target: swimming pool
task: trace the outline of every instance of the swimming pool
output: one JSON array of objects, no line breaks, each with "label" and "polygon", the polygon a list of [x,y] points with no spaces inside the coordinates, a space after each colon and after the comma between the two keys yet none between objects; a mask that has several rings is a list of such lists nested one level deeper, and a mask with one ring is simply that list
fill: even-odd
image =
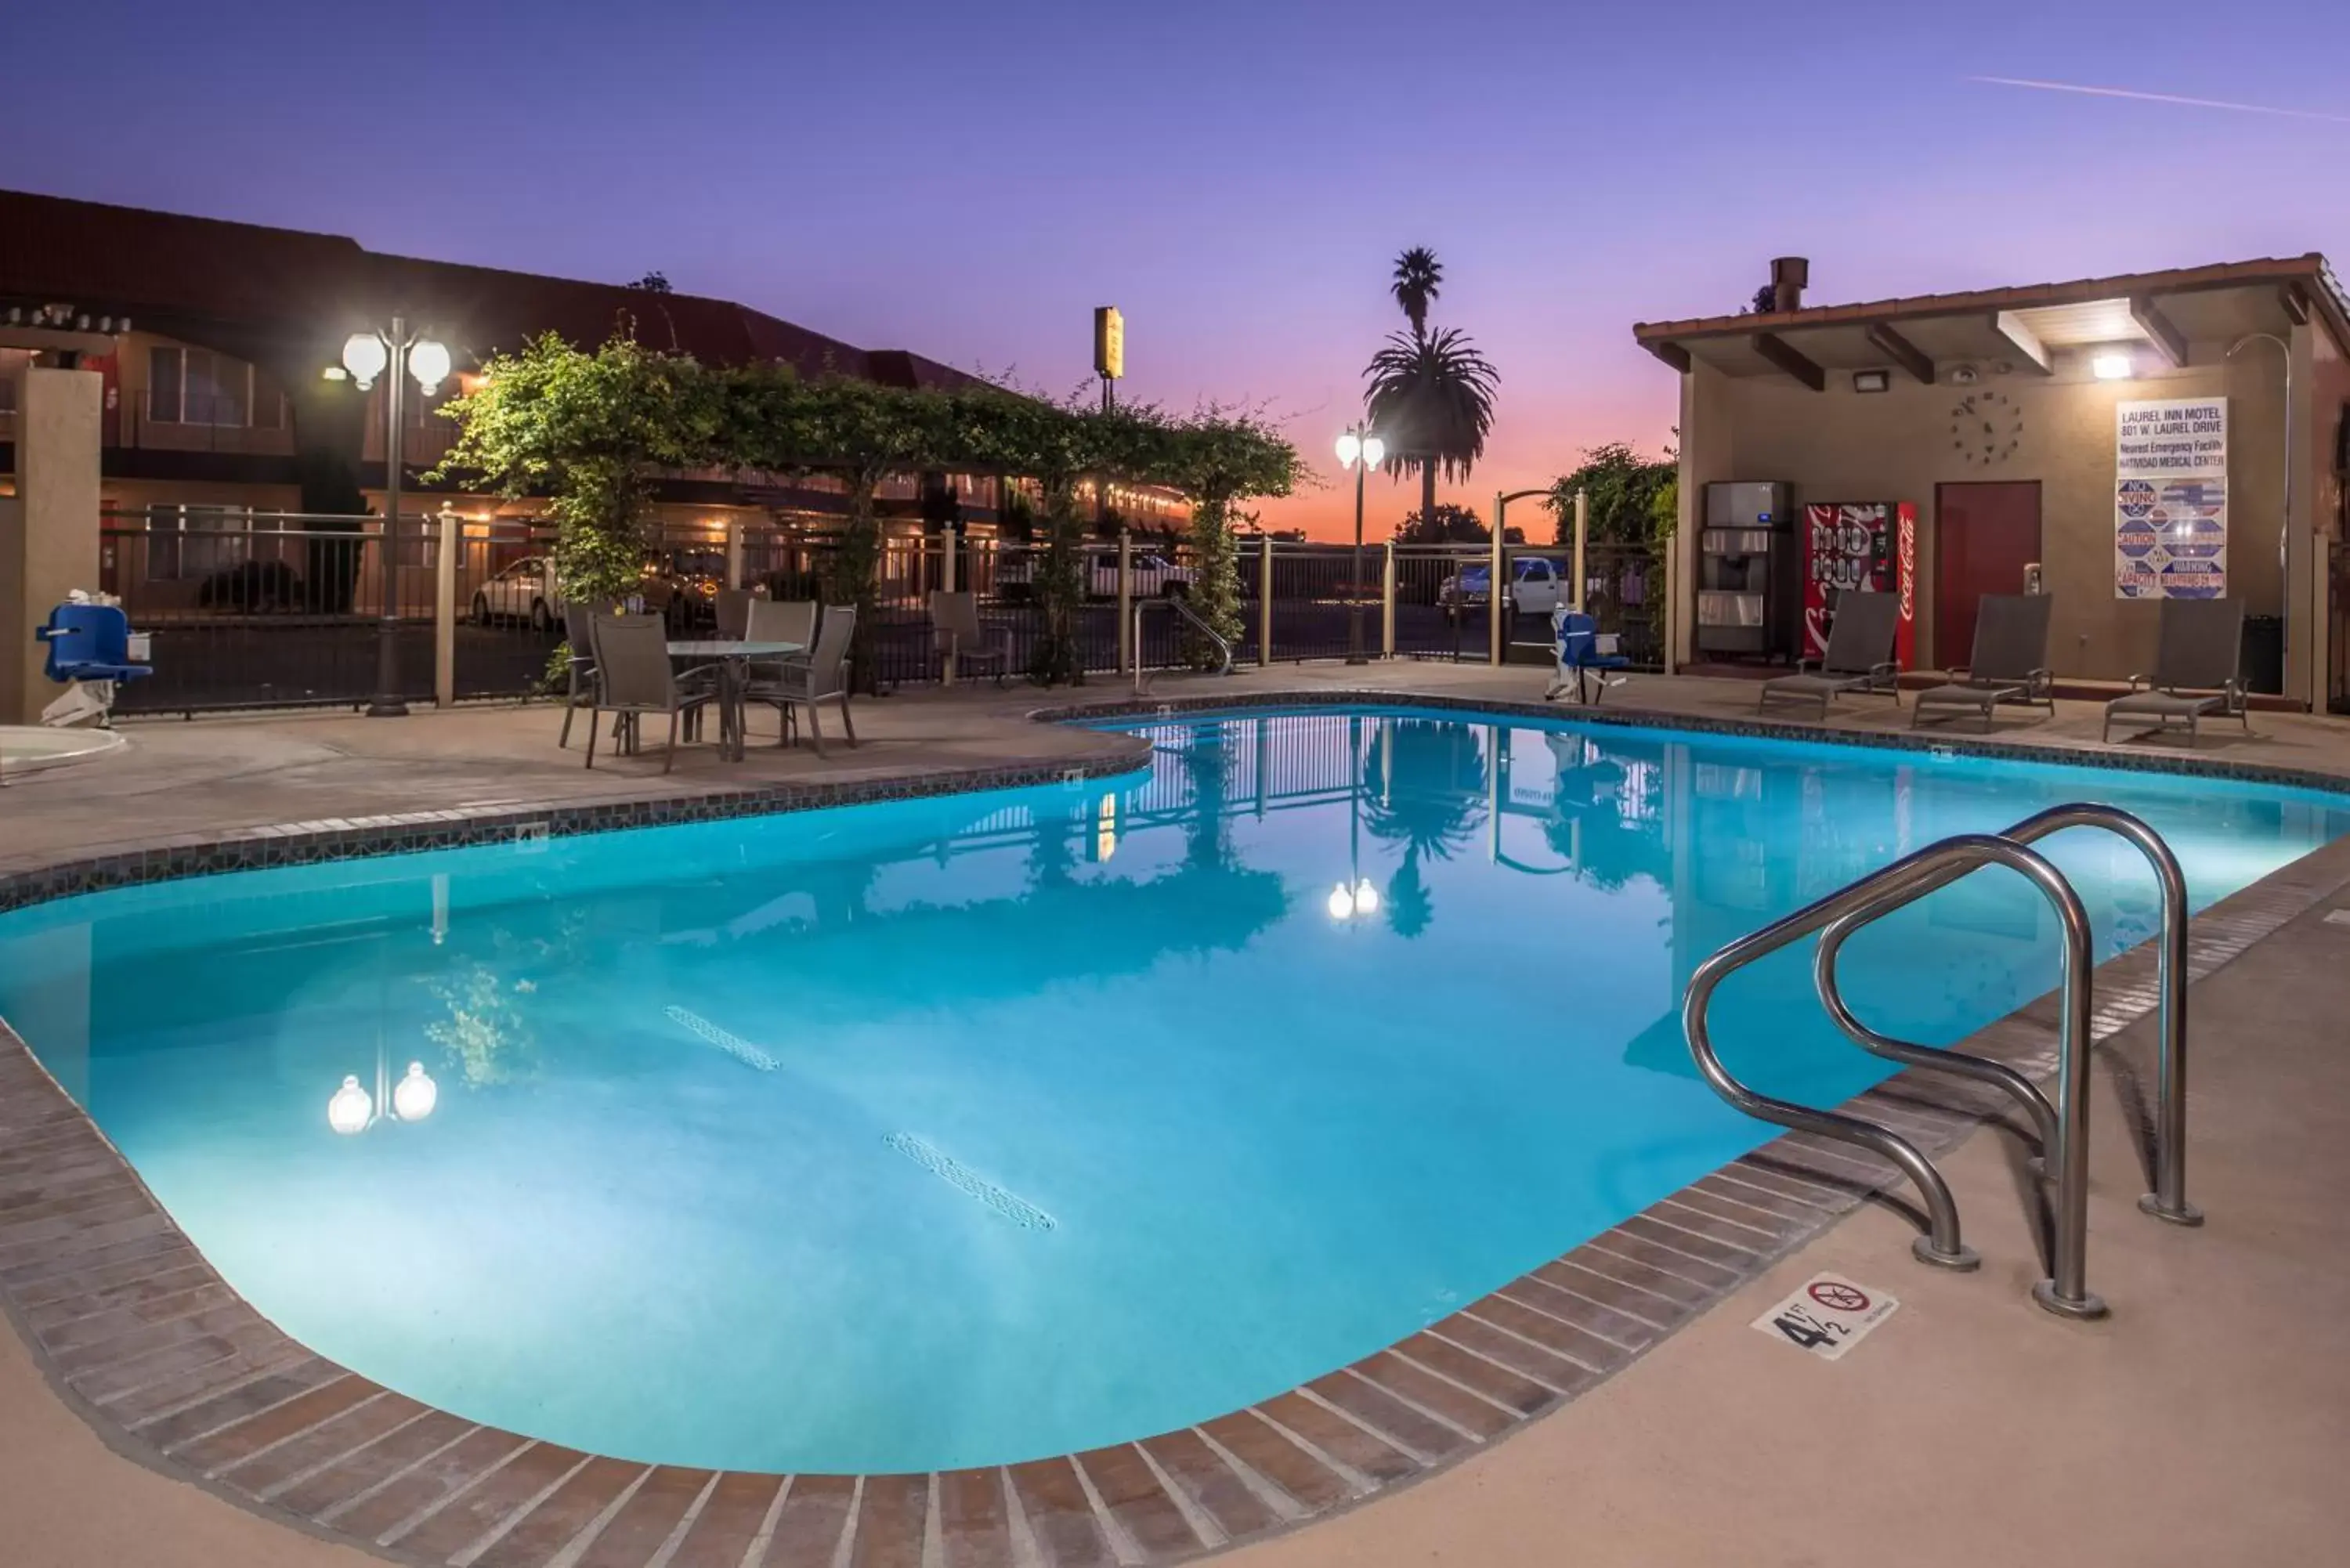
[{"label": "swimming pool", "polygon": [[[471,1417],[599,1453],[740,1469],[912,1470],[1018,1460],[1175,1428],[1263,1398],[1409,1334],[1774,1135],[1717,1101],[1690,1068],[1675,1011],[1689,970],[1721,943],[1922,843],[2083,797],[2137,810],[2171,838],[2199,908],[2350,828],[2350,800],[2266,786],[1792,742],[1397,710],[1322,711],[1156,723],[1151,769],[1126,779],[213,877],[69,898],[0,917],[0,1007],[232,1282],[296,1338],[396,1389]],[[1846,987],[1862,1016],[1911,1038],[1952,1041],[2054,983],[2047,910],[2020,881],[1993,872],[1937,895],[1855,939]],[[1764,1091],[1832,1105],[1890,1071],[1830,1033],[1795,950],[1732,978],[1716,1006],[1723,1057]],[[2118,840],[2074,832],[2043,846],[2077,881],[2106,953],[2152,933],[2158,915],[2144,863]]]}]

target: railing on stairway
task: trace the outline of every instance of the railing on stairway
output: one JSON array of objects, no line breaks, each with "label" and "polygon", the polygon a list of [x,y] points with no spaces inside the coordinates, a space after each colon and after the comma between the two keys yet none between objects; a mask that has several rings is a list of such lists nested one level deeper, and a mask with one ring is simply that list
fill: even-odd
[{"label": "railing on stairway", "polygon": [[[2139,1200],[2142,1210],[2174,1223],[2194,1225],[2202,1220],[2184,1191],[2187,898],[2183,874],[2166,843],[2142,820],[2116,809],[2085,803],[2051,808],[1995,835],[1964,835],[1929,846],[1723,948],[1698,967],[1684,995],[1683,1020],[1691,1056],[1707,1083],[1729,1103],[1758,1119],[1856,1145],[1891,1160],[1918,1188],[1928,1209],[1929,1232],[1912,1245],[1920,1261],[1951,1269],[1974,1269],[1981,1260],[1962,1241],[1956,1202],[1940,1173],[1914,1145],[1877,1122],[1764,1096],[1729,1074],[1712,1046],[1706,1015],[1714,990],[1734,971],[1815,932],[1820,939],[1814,967],[1815,985],[1830,1018],[1855,1044],[1890,1060],[1986,1082],[2018,1099],[2033,1120],[2057,1187],[2052,1272],[2033,1287],[2034,1298],[2052,1312],[2080,1317],[2100,1316],[2106,1307],[2085,1285],[2085,1251],[2093,955],[2087,914],[2067,879],[2027,844],[2070,826],[2102,826],[2137,846],[2155,871],[2164,904],[2158,966],[2161,1033],[2155,1190]],[[1836,961],[1844,944],[1859,929],[1987,865],[2006,866],[2032,881],[2057,912],[2064,943],[2056,1101],[2053,1105],[2034,1084],[2010,1067],[1963,1053],[1899,1041],[1867,1028],[1846,1005],[1836,981]]]},{"label": "railing on stairway", "polygon": [[1170,594],[1159,597],[1136,600],[1133,608],[1130,647],[1132,650],[1134,693],[1139,696],[1148,693],[1151,672],[1146,670],[1141,654],[1145,612],[1155,606],[1168,607],[1188,623],[1216,649],[1221,661],[1216,674],[1230,675],[1233,662],[1233,650],[1230,640],[1219,633],[1180,594]]}]

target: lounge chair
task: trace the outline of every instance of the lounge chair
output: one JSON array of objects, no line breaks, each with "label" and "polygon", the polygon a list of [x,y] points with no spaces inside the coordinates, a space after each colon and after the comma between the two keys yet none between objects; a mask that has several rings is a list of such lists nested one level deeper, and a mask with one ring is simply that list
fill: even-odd
[{"label": "lounge chair", "polygon": [[2108,739],[2116,718],[2146,721],[2146,732],[2158,732],[2183,723],[2193,745],[2201,716],[2238,717],[2250,735],[2248,705],[2240,677],[2243,611],[2241,600],[2167,598],[2161,601],[2156,666],[2151,675],[2133,674],[2130,693],[2107,702],[2104,715],[2104,738]]},{"label": "lounge chair", "polygon": [[669,715],[670,726],[663,772],[671,772],[677,748],[681,719],[716,699],[714,673],[708,666],[681,675],[674,670],[668,647],[668,629],[662,618],[650,615],[595,617],[589,625],[595,668],[586,765],[593,768],[597,730],[602,713],[612,712],[627,719],[626,732],[633,737],[636,719],[647,713]]},{"label": "lounge chair", "polygon": [[1820,717],[1825,718],[1835,697],[1849,692],[1891,694],[1898,709],[1900,699],[1894,652],[1900,599],[1896,593],[1846,590],[1839,594],[1826,649],[1816,673],[1803,672],[1814,660],[1800,660],[1797,674],[1764,681],[1758,701],[1758,711],[1766,711],[1773,701],[1817,703]]},{"label": "lounge chair", "polygon": [[1599,633],[1593,616],[1563,607],[1552,612],[1555,671],[1543,700],[1551,701],[1565,691],[1574,690],[1578,702],[1597,705],[1609,684],[1621,684],[1621,676],[1611,681],[1607,672],[1627,670],[1631,662],[1620,650],[1617,635]]},{"label": "lounge chair", "polygon": [[992,672],[997,684],[1002,686],[1011,655],[1011,630],[1006,627],[983,628],[979,615],[976,597],[972,592],[934,590],[929,596],[935,651],[944,666],[949,659],[959,673]]},{"label": "lounge chair", "polygon": [[745,694],[746,700],[775,707],[785,715],[787,739],[795,709],[806,709],[809,736],[819,758],[825,754],[818,711],[820,702],[837,701],[850,746],[857,746],[848,698],[848,658],[856,620],[854,606],[826,607],[813,648],[806,660],[787,660],[769,675],[755,669]]},{"label": "lounge chair", "polygon": [[1983,595],[1979,602],[1970,661],[1956,680],[1915,694],[1911,727],[1916,728],[1930,714],[1977,713],[1986,733],[1992,728],[1994,708],[2004,701],[2044,708],[2053,718],[2052,672],[2046,666],[2052,599],[2046,595]]}]

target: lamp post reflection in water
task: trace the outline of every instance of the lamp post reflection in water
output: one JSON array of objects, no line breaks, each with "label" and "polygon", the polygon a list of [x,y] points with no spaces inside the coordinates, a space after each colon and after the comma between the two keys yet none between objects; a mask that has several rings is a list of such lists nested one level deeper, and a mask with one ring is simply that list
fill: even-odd
[{"label": "lamp post reflection in water", "polygon": [[1367,877],[1361,876],[1359,850],[1361,800],[1364,784],[1362,774],[1362,719],[1358,716],[1348,717],[1349,762],[1349,877],[1335,886],[1325,902],[1330,919],[1346,924],[1378,914],[1381,902],[1379,893]]},{"label": "lamp post reflection in water", "polygon": [[[437,1106],[438,1087],[420,1061],[411,1061],[396,1085],[390,1080],[383,1017],[389,1003],[388,961],[390,940],[386,937],[379,949],[379,997],[376,1025],[375,1081],[372,1095],[356,1075],[347,1075],[328,1103],[328,1121],[335,1134],[356,1137],[386,1119],[411,1124],[427,1118]],[[436,919],[435,942],[442,940],[441,920]],[[445,898],[440,878],[436,877],[436,894]]]}]

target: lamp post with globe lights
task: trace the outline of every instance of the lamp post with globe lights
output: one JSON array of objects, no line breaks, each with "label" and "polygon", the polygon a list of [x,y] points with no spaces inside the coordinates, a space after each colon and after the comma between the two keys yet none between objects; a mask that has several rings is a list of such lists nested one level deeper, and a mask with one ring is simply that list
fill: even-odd
[{"label": "lamp post with globe lights", "polygon": [[1362,719],[1358,716],[1348,717],[1348,741],[1350,756],[1349,805],[1349,876],[1335,885],[1326,900],[1326,909],[1331,919],[1346,926],[1377,914],[1381,907],[1380,895],[1369,878],[1361,874],[1360,839],[1361,803],[1364,791]]},{"label": "lamp post with globe lights", "polygon": [[405,383],[411,375],[422,395],[429,399],[451,372],[451,356],[444,344],[421,334],[411,334],[402,317],[394,316],[388,330],[354,332],[342,347],[341,368],[363,393],[389,370],[386,390],[387,421],[385,457],[387,503],[381,543],[381,610],[378,628],[378,691],[365,712],[371,717],[406,716],[408,710],[401,690],[398,642],[400,617],[398,535],[404,468],[403,411]]},{"label": "lamp post with globe lights", "polygon": [[1362,576],[1365,487],[1368,472],[1384,462],[1385,442],[1359,423],[1344,432],[1336,441],[1336,451],[1342,468],[1353,470],[1356,477],[1354,535],[1349,588],[1348,665],[1359,665],[1368,662],[1365,649],[1360,591]]}]

